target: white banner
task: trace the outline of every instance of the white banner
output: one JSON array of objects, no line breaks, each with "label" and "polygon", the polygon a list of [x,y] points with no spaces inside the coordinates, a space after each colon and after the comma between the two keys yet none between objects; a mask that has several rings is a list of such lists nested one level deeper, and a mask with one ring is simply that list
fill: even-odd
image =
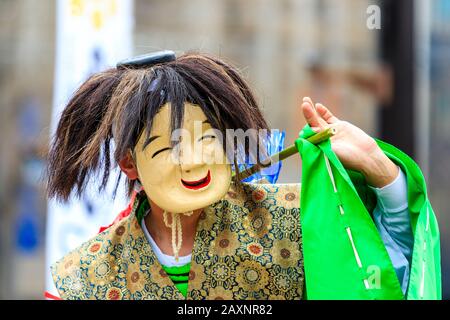
[{"label": "white banner", "polygon": [[[54,101],[50,134],[54,133],[62,111],[72,94],[89,75],[115,65],[119,60],[130,57],[132,53],[133,22],[133,0],[57,0],[56,45],[56,58],[54,92]],[[115,176],[111,175],[110,184],[106,193],[100,194],[92,185],[92,192],[87,191],[81,199],[73,199],[64,204],[51,200],[48,205],[46,240],[46,289],[51,293],[56,294],[49,267],[68,252],[95,235],[101,226],[109,225],[119,213],[127,205],[123,189],[119,188],[116,198],[112,201],[112,190],[115,184]]]}]

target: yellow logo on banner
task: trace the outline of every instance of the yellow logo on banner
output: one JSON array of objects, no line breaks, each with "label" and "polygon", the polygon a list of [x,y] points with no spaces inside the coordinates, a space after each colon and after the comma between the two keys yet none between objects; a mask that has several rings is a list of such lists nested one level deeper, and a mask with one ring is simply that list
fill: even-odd
[{"label": "yellow logo on banner", "polygon": [[96,30],[101,29],[104,24],[105,18],[115,15],[117,11],[117,0],[71,0],[70,5],[71,16],[78,16],[89,15],[92,24]]}]

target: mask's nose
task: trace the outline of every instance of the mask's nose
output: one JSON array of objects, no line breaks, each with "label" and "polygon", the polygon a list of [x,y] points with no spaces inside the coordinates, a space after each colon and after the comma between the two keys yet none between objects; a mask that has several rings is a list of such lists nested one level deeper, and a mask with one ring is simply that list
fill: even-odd
[{"label": "mask's nose", "polygon": [[198,147],[196,148],[190,143],[180,143],[179,148],[179,163],[182,171],[189,173],[191,171],[199,167],[203,166],[202,155],[201,151]]}]

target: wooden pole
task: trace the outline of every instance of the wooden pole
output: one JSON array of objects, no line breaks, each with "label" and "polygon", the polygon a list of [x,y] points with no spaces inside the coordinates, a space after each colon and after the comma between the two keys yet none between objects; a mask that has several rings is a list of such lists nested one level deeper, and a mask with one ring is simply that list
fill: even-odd
[{"label": "wooden pole", "polygon": [[[265,165],[261,164],[257,164],[247,169],[240,174],[240,178],[241,180],[245,179],[254,174],[262,169],[269,167],[276,163],[285,159],[299,152],[294,144],[276,154],[272,155],[269,159],[271,160]],[[329,128],[306,139],[308,141],[314,144],[318,144],[328,139],[332,136],[336,134],[336,128]],[[233,171],[232,178],[236,178],[236,173]],[[268,161],[264,161],[265,164]]]}]

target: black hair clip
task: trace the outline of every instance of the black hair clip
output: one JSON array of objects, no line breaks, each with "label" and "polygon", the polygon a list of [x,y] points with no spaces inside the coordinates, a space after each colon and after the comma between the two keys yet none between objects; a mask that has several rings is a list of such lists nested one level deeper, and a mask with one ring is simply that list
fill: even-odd
[{"label": "black hair clip", "polygon": [[146,54],[131,58],[123,60],[117,63],[116,67],[119,69],[129,68],[134,69],[153,66],[154,65],[173,61],[177,60],[174,52],[169,50],[161,51],[152,53]]}]

